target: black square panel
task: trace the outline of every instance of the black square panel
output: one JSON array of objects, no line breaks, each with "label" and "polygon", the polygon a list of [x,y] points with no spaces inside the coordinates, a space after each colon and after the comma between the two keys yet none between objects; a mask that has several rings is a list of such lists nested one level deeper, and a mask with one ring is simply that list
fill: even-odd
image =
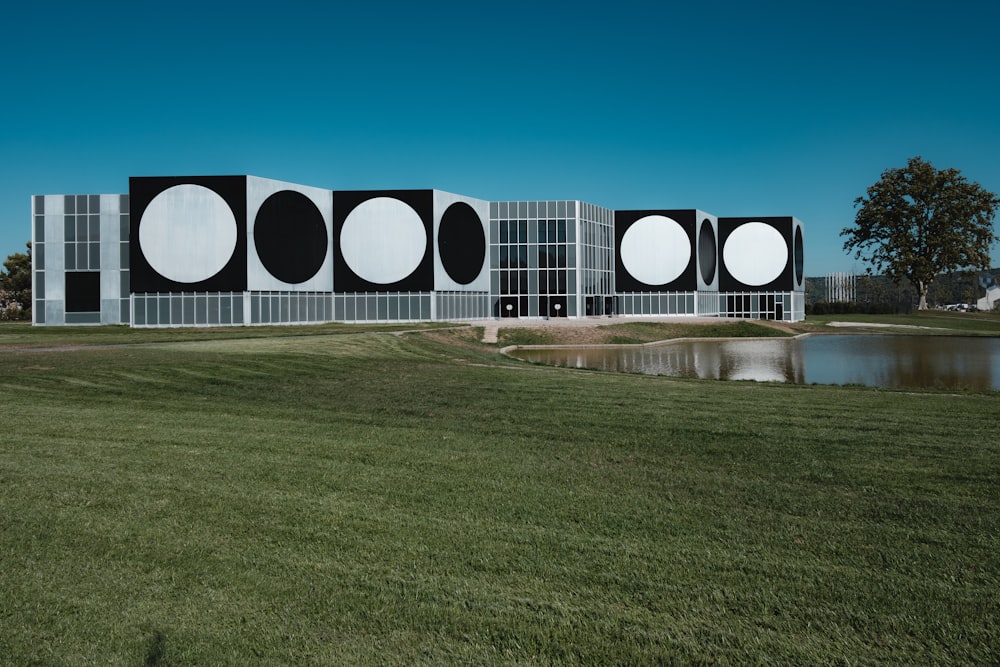
[{"label": "black square panel", "polygon": [[[772,291],[790,291],[802,288],[801,271],[802,243],[801,225],[792,217],[734,217],[719,219],[719,290],[724,292],[745,291],[761,292]],[[798,270],[795,258],[799,259]]]},{"label": "black square panel", "polygon": [[693,291],[697,289],[697,264],[696,240],[697,210],[661,210],[615,211],[615,272],[616,290],[620,292],[644,292]]},{"label": "black square panel", "polygon": [[65,312],[100,312],[101,299],[100,284],[100,272],[74,272],[70,271],[65,273]]},{"label": "black square panel", "polygon": [[383,191],[334,191],[333,196],[334,266],[334,290],[338,293],[407,291],[424,292],[433,290],[433,247],[432,242],[433,190],[387,190]]},{"label": "black square panel", "polygon": [[211,291],[242,291],[246,289],[246,176],[199,176],[195,177],[130,177],[130,289],[133,293]]}]

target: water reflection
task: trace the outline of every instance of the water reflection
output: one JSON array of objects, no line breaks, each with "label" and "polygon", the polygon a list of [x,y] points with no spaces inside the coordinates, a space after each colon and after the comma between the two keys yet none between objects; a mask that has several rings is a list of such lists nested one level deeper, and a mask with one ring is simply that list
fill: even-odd
[{"label": "water reflection", "polygon": [[1000,390],[1000,338],[872,335],[825,335],[794,339],[687,341],[647,347],[631,347],[519,350],[515,354],[521,358],[546,364],[627,372],[716,379],[770,381],[791,383],[852,384],[887,387],[925,387],[991,389]]}]

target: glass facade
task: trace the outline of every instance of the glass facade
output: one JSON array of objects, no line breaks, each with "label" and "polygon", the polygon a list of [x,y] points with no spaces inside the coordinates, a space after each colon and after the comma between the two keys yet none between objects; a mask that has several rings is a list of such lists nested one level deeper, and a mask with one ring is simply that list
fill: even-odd
[{"label": "glass facade", "polygon": [[33,320],[35,324],[117,324],[130,322],[128,267],[129,206],[128,195],[46,195],[32,197]]},{"label": "glass facade", "polygon": [[335,321],[356,322],[421,321],[432,320],[432,294],[428,292],[387,292],[383,293],[363,293],[337,294],[333,295]]},{"label": "glass facade", "polygon": [[304,292],[276,291],[272,292],[244,292],[137,294],[132,296],[133,327],[258,325],[323,323],[333,321],[354,322],[390,322],[488,319],[489,293],[440,292],[428,293],[370,293],[334,294],[327,292]]},{"label": "glass facade", "polygon": [[242,292],[235,293],[182,293],[160,294],[132,294],[132,326],[137,327],[221,326],[244,324],[244,296]]},{"label": "glass facade", "polygon": [[516,201],[491,203],[490,224],[491,280],[491,316],[496,317],[573,317],[604,314],[610,306],[613,290],[613,211],[578,201],[557,200],[553,201]]},{"label": "glass facade", "polygon": [[488,292],[455,292],[437,291],[434,296],[434,320],[471,320],[488,319],[490,315],[490,296]]},{"label": "glass facade", "polygon": [[804,319],[804,294],[800,292],[678,292],[674,293],[623,293],[616,296],[615,303],[616,311],[622,315],[638,317],[651,316],[689,315],[772,320],[797,321]]},{"label": "glass facade", "polygon": [[804,292],[740,292],[738,293],[719,293],[718,298],[719,316],[724,317],[772,320],[799,321],[805,318]]},{"label": "glass facade", "polygon": [[702,315],[715,313],[706,313],[696,310],[699,303],[699,293],[693,292],[640,293],[624,293],[617,295],[616,304],[616,312],[623,315],[634,316]]},{"label": "glass facade", "polygon": [[614,311],[613,301],[614,287],[614,211],[583,202],[579,202],[579,235],[578,254],[580,259],[579,282],[578,290],[582,303],[578,311],[583,315],[588,316],[611,315]]}]

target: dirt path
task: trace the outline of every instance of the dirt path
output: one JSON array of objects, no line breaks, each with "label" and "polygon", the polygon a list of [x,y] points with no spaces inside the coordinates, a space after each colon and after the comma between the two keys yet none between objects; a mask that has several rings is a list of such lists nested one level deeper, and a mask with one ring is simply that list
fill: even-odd
[{"label": "dirt path", "polygon": [[[645,323],[651,322],[685,324],[720,324],[737,322],[742,320],[730,318],[681,316],[632,318],[628,317],[595,317],[579,318],[519,319],[485,320],[469,322],[470,326],[483,328],[483,343],[497,343],[500,330],[513,328],[530,330],[557,336],[560,344],[570,345],[607,344],[608,333],[601,328],[611,325],[640,322]],[[775,322],[770,324],[779,329],[793,334],[798,332]]]}]

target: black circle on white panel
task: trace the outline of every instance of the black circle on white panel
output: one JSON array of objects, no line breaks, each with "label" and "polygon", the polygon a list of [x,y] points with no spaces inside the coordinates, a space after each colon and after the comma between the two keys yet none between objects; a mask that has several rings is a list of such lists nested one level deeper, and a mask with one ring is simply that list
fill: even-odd
[{"label": "black circle on white panel", "polygon": [[709,220],[704,218],[701,223],[698,238],[698,252],[702,281],[707,284],[711,284],[715,278],[717,257],[717,245],[715,233]]},{"label": "black circle on white panel", "polygon": [[264,267],[271,275],[285,283],[296,284],[307,281],[317,273],[325,262],[328,244],[328,236],[325,222],[321,213],[313,202],[303,193],[292,191],[280,191],[273,194],[264,201],[257,213],[254,225],[254,242],[258,257]]},{"label": "black circle on white panel", "polygon": [[802,228],[796,226],[794,238],[794,250],[795,278],[796,286],[801,285],[803,280],[804,265],[804,250]]},{"label": "black circle on white panel", "polygon": [[438,244],[439,258],[443,267],[450,278],[458,284],[467,285],[478,277],[484,264],[486,253],[486,241],[480,217],[470,205],[464,202],[457,202],[449,206],[442,216],[438,233]]}]

